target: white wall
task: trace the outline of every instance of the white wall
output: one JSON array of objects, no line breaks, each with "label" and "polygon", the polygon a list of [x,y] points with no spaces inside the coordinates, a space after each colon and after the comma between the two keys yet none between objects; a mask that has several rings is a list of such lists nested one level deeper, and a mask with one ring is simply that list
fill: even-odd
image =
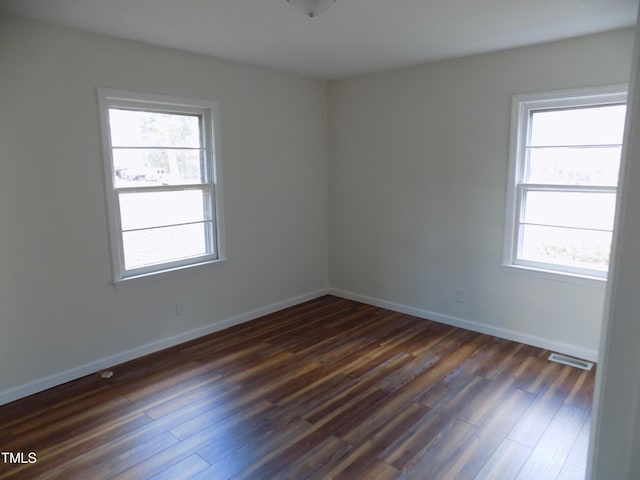
[{"label": "white wall", "polygon": [[[117,362],[321,294],[330,283],[336,293],[588,357],[596,357],[605,289],[550,281],[501,268],[510,100],[512,94],[628,81],[633,32],[627,30],[331,82],[327,93],[323,83],[274,71],[35,23],[0,17],[0,404]],[[155,282],[118,289],[112,287],[96,105],[96,86],[214,99],[221,101],[224,192],[228,262]],[[454,302],[455,289],[465,290],[465,304]],[[184,316],[176,319],[175,302],[184,302]]]},{"label": "white wall", "polygon": [[[510,102],[513,94],[628,82],[633,40],[632,30],[623,30],[571,40],[436,63],[332,82],[329,87],[330,283],[334,293],[366,301],[589,358],[596,358],[602,318],[604,287],[551,281],[501,267],[507,182]],[[465,304],[455,303],[455,290],[465,290]]]},{"label": "white wall", "polygon": [[609,479],[632,480],[640,478],[640,369],[640,298],[637,291],[640,284],[640,256],[638,251],[640,244],[640,40],[639,28],[636,34],[636,41],[624,154],[621,176],[622,189],[618,197],[618,204],[611,278],[607,291],[605,327],[603,333],[596,385],[595,412],[594,427],[591,432],[591,452],[588,478],[592,480]]},{"label": "white wall", "polygon": [[[124,359],[324,292],[327,286],[327,176],[326,95],[324,83],[274,71],[9,18],[0,18],[0,404]],[[222,164],[228,262],[148,284],[114,289],[111,274],[96,96],[96,86],[217,100],[221,102]],[[184,301],[184,316],[177,319],[175,302]]]}]

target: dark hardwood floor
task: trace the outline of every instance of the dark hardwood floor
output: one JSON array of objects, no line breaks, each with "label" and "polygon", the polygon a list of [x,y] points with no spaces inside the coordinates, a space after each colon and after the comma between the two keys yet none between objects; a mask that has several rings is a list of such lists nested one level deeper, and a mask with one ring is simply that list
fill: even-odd
[{"label": "dark hardwood floor", "polygon": [[341,299],[327,296],[113,368],[114,376],[104,381],[97,373],[0,408],[0,451],[36,454],[36,463],[12,464],[0,462],[0,479],[272,479],[402,479],[571,480],[584,478],[594,374],[547,361],[548,351]]}]

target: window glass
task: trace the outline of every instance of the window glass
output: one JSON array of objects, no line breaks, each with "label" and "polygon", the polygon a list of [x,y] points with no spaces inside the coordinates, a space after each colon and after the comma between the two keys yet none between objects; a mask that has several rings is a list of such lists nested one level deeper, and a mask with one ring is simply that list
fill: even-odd
[{"label": "window glass", "polygon": [[125,268],[129,269],[171,262],[205,255],[208,251],[206,240],[206,228],[208,224],[201,223],[157,228],[146,230],[123,232],[123,238],[125,257]]},{"label": "window glass", "polygon": [[607,232],[566,228],[531,225],[523,225],[522,231],[523,235],[522,248],[520,253],[522,259],[540,263],[594,270],[602,272],[607,272],[612,236],[611,232]]},{"label": "window glass", "polygon": [[605,230],[612,230],[616,199],[615,193],[599,193],[572,191],[528,191],[525,196],[525,209],[522,222],[553,226],[563,226],[575,228]]},{"label": "window glass", "polygon": [[543,111],[532,112],[530,145],[536,146],[594,145],[621,144],[625,119],[626,105],[608,105],[593,107],[571,108]]},{"label": "window glass", "polygon": [[113,175],[116,188],[167,185],[196,184],[205,182],[205,171],[203,167],[202,154],[201,150],[168,149],[160,148],[153,149],[138,148],[113,148]]},{"label": "window glass", "polygon": [[622,146],[613,147],[596,147],[586,148],[570,147],[532,148],[527,150],[528,158],[526,176],[526,181],[533,183],[560,184],[569,185],[602,185],[613,186],[617,185]]},{"label": "window glass", "polygon": [[200,121],[198,116],[190,115],[155,112],[151,111],[109,108],[109,120],[111,127],[111,146],[116,147],[181,147],[200,148]]},{"label": "window glass", "polygon": [[618,176],[621,158],[626,110],[626,90],[622,87],[606,87],[572,91],[525,95],[514,97],[513,110],[513,131],[519,134],[512,139],[511,158],[512,182],[510,186],[505,238],[505,262],[510,265],[584,277],[605,278],[608,267],[615,211]]},{"label": "window glass", "polygon": [[174,191],[119,193],[122,230],[130,230],[155,227],[159,226],[200,222],[206,220],[205,207],[206,196],[204,192],[199,190],[181,190]]},{"label": "window glass", "polygon": [[142,275],[162,272],[219,259],[218,235],[221,212],[217,211],[215,178],[216,156],[211,149],[216,143],[213,137],[216,114],[215,104],[211,102],[103,89],[98,89],[104,150],[109,218],[114,264],[114,275],[116,282]]}]

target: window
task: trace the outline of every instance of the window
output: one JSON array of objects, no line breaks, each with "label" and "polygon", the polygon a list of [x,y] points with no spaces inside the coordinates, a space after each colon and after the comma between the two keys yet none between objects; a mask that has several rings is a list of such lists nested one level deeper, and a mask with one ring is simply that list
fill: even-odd
[{"label": "window", "polygon": [[213,102],[143,94],[105,89],[98,89],[103,142],[106,188],[115,282],[222,259],[220,193],[216,166],[219,162],[215,132],[217,127],[217,104]]},{"label": "window", "polygon": [[505,243],[505,265],[589,278],[606,278],[611,245],[618,177],[626,110],[626,87],[612,87],[516,96],[513,100],[510,163],[510,182],[508,195]]}]

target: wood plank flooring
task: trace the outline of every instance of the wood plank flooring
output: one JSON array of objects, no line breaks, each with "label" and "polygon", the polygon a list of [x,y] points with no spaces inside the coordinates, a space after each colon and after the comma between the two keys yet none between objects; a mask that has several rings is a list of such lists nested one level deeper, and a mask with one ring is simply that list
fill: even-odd
[{"label": "wood plank flooring", "polygon": [[37,463],[12,464],[0,462],[0,479],[199,479],[367,479],[571,480],[584,478],[595,374],[546,361],[547,351],[330,296],[326,296],[113,368],[114,376],[106,381],[94,374],[0,408],[0,451],[36,453]]}]

